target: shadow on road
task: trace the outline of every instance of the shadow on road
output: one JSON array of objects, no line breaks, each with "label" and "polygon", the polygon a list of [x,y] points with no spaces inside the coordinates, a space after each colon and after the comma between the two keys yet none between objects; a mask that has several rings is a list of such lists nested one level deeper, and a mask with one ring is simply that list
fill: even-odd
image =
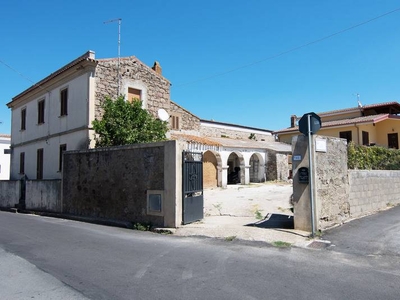
[{"label": "shadow on road", "polygon": [[294,229],[294,223],[293,216],[280,214],[268,214],[264,219],[254,223],[246,224],[246,226],[250,226],[262,228],[271,228],[290,229]]}]

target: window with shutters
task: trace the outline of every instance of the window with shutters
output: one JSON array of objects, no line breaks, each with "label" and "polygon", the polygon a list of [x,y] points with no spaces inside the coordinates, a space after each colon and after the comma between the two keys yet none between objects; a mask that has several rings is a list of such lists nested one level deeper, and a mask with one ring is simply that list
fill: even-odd
[{"label": "window with shutters", "polygon": [[176,114],[171,114],[170,119],[170,125],[172,130],[179,130],[180,128],[180,116]]},{"label": "window with shutters", "polygon": [[64,116],[68,114],[68,88],[66,88],[60,91],[60,116]]},{"label": "window with shutters", "polygon": [[142,100],[142,94],[141,90],[133,88],[128,88],[128,101],[131,102],[137,100]]},{"label": "window with shutters", "polygon": [[21,111],[21,125],[20,130],[26,130],[26,108],[23,108]]},{"label": "window with shutters", "polygon": [[20,174],[25,174],[25,152],[21,152],[20,154],[19,171]]},{"label": "window with shutters", "polygon": [[43,124],[44,122],[45,105],[45,100],[43,99],[38,102],[38,124]]}]

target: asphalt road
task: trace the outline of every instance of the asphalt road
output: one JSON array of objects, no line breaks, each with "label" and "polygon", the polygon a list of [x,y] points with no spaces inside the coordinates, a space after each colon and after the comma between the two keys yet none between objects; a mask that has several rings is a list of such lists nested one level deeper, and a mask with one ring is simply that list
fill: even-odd
[{"label": "asphalt road", "polygon": [[386,256],[372,257],[354,253],[340,252],[339,242],[334,251],[293,248],[280,249],[262,244],[246,244],[242,242],[169,236],[78,222],[74,221],[0,212],[0,299],[241,299],[399,299],[400,285],[399,256],[392,255],[388,261]]},{"label": "asphalt road", "polygon": [[379,212],[375,214],[359,219],[353,220],[339,227],[330,230],[322,237],[331,241],[333,246],[328,248],[332,250],[352,254],[364,256],[373,256],[390,258],[391,257],[400,257],[400,206],[396,206],[388,210]]}]

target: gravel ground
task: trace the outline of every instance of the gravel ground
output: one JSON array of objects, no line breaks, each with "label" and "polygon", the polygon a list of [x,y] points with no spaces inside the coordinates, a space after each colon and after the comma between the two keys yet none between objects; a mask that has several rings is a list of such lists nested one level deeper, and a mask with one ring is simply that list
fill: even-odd
[{"label": "gravel ground", "polygon": [[205,217],[212,216],[219,216],[252,217],[266,216],[269,213],[275,213],[289,215],[293,215],[289,201],[292,191],[292,184],[283,182],[281,183],[267,183],[244,185],[228,185],[227,189],[218,188],[208,189],[204,190],[204,211]]}]

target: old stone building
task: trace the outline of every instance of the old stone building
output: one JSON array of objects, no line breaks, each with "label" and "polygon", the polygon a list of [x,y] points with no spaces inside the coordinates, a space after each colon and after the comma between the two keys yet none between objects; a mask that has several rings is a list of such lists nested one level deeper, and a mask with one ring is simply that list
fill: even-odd
[{"label": "old stone building", "polygon": [[88,51],[13,98],[7,105],[12,110],[11,141],[11,179],[19,179],[23,176],[33,179],[56,179],[61,178],[63,152],[70,150],[83,150],[93,148],[95,143],[92,121],[102,116],[102,103],[107,96],[115,100],[119,95],[124,95],[127,101],[141,100],[143,107],[156,117],[161,110],[168,116],[171,138],[187,141],[187,150],[203,151],[208,178],[210,186],[225,186],[229,183],[240,183],[259,182],[268,179],[287,179],[287,171],[278,171],[278,164],[271,166],[276,150],[286,156],[289,150],[275,141],[271,131],[238,125],[202,120],[176,103],[170,100],[170,82],[163,76],[160,64],[156,61],[152,67],[147,66],[134,56],[118,58],[96,59],[94,51]]}]

